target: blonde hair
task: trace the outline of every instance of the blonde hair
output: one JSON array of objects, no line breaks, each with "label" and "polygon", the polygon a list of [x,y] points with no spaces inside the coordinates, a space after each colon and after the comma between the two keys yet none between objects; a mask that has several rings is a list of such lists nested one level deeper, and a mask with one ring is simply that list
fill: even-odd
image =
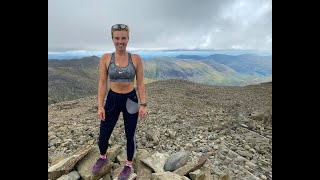
[{"label": "blonde hair", "polygon": [[126,31],[128,35],[128,39],[129,37],[129,27],[130,26],[126,25],[126,28],[123,28],[115,29],[112,27],[115,25],[111,26],[111,36],[113,39],[113,33],[116,31]]}]

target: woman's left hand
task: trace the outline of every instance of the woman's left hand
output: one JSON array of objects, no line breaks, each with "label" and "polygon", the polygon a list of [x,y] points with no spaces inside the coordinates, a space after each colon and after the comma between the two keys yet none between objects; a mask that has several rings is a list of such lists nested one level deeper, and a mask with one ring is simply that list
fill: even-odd
[{"label": "woman's left hand", "polygon": [[143,119],[146,117],[147,112],[146,111],[146,107],[142,106],[140,106],[139,111],[139,116],[142,120]]}]

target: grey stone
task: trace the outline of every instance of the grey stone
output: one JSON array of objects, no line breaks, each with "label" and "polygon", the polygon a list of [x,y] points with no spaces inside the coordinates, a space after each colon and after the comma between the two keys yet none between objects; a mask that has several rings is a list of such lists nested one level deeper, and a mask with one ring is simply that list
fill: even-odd
[{"label": "grey stone", "polygon": [[189,153],[185,152],[179,152],[175,153],[169,156],[164,166],[164,170],[167,171],[173,171],[185,165],[187,162],[189,158]]},{"label": "grey stone", "polygon": [[151,180],[182,180],[185,179],[177,174],[170,172],[160,172],[158,173],[153,173],[151,177]]},{"label": "grey stone", "polygon": [[78,161],[82,159],[92,148],[91,146],[88,146],[82,149],[81,149],[73,154],[73,155],[62,160],[58,163],[52,166],[48,169],[48,178],[51,179],[56,179],[65,174],[66,174],[71,171]]},{"label": "grey stone", "polygon": [[69,173],[62,176],[57,179],[58,180],[79,180],[80,178],[80,176],[78,172],[76,171],[71,171],[73,172],[69,172]]},{"label": "grey stone", "polygon": [[169,156],[168,154],[162,154],[158,152],[156,152],[156,153],[148,157],[141,159],[141,161],[151,168],[154,172],[164,172],[164,166],[166,161]]}]

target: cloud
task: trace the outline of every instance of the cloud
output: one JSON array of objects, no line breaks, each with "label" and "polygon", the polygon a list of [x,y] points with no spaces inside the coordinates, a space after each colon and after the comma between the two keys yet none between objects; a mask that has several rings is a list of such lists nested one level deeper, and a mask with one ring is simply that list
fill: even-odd
[{"label": "cloud", "polygon": [[145,0],[126,1],[108,0],[95,0],[94,2],[87,0],[48,0],[48,51],[65,50],[109,50],[114,48],[110,36],[110,28],[113,24],[120,23],[128,24],[130,28],[130,39],[128,48],[145,49],[177,49],[191,49],[195,48],[206,49],[240,49],[271,50],[272,46],[272,0],[203,0],[199,1],[189,0],[157,0],[153,1]]}]

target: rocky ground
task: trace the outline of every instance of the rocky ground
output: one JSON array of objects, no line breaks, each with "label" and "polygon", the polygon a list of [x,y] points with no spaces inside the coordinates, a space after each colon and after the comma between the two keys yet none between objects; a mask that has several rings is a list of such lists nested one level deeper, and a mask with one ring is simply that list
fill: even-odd
[{"label": "rocky ground", "polygon": [[[157,152],[171,154],[181,151],[185,151],[190,153],[191,160],[196,159],[205,154],[210,155],[205,165],[211,168],[211,173],[218,174],[229,170],[235,179],[272,179],[272,83],[267,83],[242,87],[220,86],[208,86],[181,80],[155,81],[146,85],[146,90],[148,105],[148,117],[143,121],[139,121],[136,135],[138,148],[145,149],[152,154]],[[97,97],[93,96],[75,100],[48,105],[48,167],[51,166],[52,160],[57,157],[69,155],[76,150],[90,144],[97,144],[100,121],[97,116]],[[111,145],[115,144],[125,147],[125,138],[123,120],[121,115],[110,140]]]}]

